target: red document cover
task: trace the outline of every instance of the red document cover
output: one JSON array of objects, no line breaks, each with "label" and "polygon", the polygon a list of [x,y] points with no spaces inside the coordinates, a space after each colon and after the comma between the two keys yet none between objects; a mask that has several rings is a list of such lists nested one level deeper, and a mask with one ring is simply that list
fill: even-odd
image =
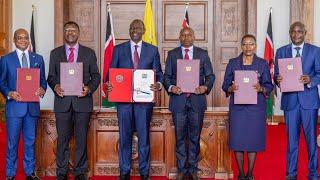
[{"label": "red document cover", "polygon": [[235,85],[239,86],[238,87],[238,88],[234,93],[234,104],[257,104],[257,92],[254,88],[253,86],[258,83],[258,77],[256,72],[254,71],[247,71],[238,70],[234,71],[234,77]]},{"label": "red document cover", "polygon": [[82,95],[83,79],[83,64],[82,62],[76,63],[67,63],[61,62],[60,65],[60,81],[61,87],[64,91],[64,95],[67,96],[78,96]]},{"label": "red document cover", "polygon": [[17,77],[16,88],[17,92],[21,95],[22,99],[22,102],[39,102],[39,96],[38,96],[35,94],[37,90],[40,86],[40,69],[38,68],[18,68],[17,71]]},{"label": "red document cover", "polygon": [[304,91],[304,84],[300,82],[300,78],[303,74],[302,70],[301,57],[296,57],[298,58],[289,58],[279,59],[278,61],[279,69],[279,73],[282,77],[283,79],[280,84],[280,88],[281,92],[289,92]]},{"label": "red document cover", "polygon": [[132,87],[133,71],[132,69],[114,68],[110,68],[109,73],[109,83],[113,86],[112,91],[109,92],[108,96],[108,100],[111,102],[132,102],[132,92],[133,94]]},{"label": "red document cover", "polygon": [[177,62],[177,86],[180,87],[182,92],[187,93],[194,93],[196,88],[199,86],[199,79],[200,73],[199,75],[200,65],[200,60],[198,59],[184,60],[186,59],[178,59]]}]

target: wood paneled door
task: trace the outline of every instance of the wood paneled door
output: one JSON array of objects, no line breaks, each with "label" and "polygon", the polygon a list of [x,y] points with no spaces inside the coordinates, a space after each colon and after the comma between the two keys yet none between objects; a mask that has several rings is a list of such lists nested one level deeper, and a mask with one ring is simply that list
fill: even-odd
[{"label": "wood paneled door", "polygon": [[[156,0],[152,0],[152,5],[155,22],[158,45],[162,66],[164,71],[166,56],[168,51],[178,46],[179,42],[178,37],[184,15],[186,2],[190,3],[188,8],[190,27],[194,29],[196,38],[195,45],[203,48],[207,50],[211,59],[216,77],[216,81],[213,90],[207,97],[209,107],[227,107],[228,101],[221,89],[221,84],[223,80],[225,69],[229,59],[238,55],[240,51],[240,39],[244,34],[249,33],[256,34],[256,20],[257,0]],[[71,0],[67,1],[55,0],[55,27],[62,27],[63,22],[70,20],[78,22],[81,30],[81,35],[80,42],[94,49],[100,60],[100,67],[103,66],[103,54],[106,30],[106,15],[107,3],[111,3],[111,9],[113,16],[113,22],[116,44],[129,40],[129,25],[132,20],[137,18],[143,19],[144,14],[145,0],[112,0],[108,1],[104,0]],[[158,95],[157,107],[168,107],[168,95],[164,90]],[[62,43],[62,31],[55,31],[56,44]],[[99,107],[101,103],[99,91],[95,95],[95,105]]]}]

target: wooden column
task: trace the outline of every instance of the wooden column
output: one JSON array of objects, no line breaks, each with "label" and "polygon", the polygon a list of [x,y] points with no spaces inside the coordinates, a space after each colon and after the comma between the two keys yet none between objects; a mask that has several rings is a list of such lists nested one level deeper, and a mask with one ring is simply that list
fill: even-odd
[{"label": "wooden column", "polygon": [[312,43],[313,41],[313,37],[314,15],[314,0],[291,0],[290,3],[290,24],[291,24],[296,21],[300,21],[304,23],[306,27],[307,32],[306,41]]},{"label": "wooden column", "polygon": [[247,12],[246,10],[247,16],[246,14],[247,18],[246,33],[251,34],[256,36],[257,34],[257,0],[248,0],[247,3],[247,8],[246,6]]}]

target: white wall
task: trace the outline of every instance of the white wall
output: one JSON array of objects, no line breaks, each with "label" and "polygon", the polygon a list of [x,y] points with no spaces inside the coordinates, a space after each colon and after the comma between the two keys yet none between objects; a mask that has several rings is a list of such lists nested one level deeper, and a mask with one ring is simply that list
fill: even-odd
[{"label": "white wall", "polygon": [[[46,65],[46,75],[48,72],[49,58],[50,50],[54,48],[54,0],[13,0],[12,8],[13,6],[13,31],[18,28],[23,28],[30,29],[31,13],[32,9],[31,5],[34,4],[36,8],[35,19],[35,27],[37,50],[39,54],[43,55]],[[289,32],[289,14],[290,0],[267,0],[269,1],[262,0],[258,0],[257,6],[257,41],[258,47],[257,52],[258,56],[263,57],[264,51],[264,46],[269,13],[270,6],[273,9],[272,14],[273,38],[274,44],[274,50],[284,45],[289,43],[290,40],[288,30]],[[315,0],[314,3],[314,41],[316,45],[320,46],[320,32],[320,21],[320,11],[316,11],[320,6],[320,0]],[[53,94],[50,88],[48,87],[47,93],[41,101],[41,109],[53,109]],[[284,113],[279,109],[280,95],[276,99],[275,115],[280,115]]]},{"label": "white wall", "polygon": [[[54,0],[12,0],[12,33],[19,28],[24,28],[30,32],[31,17],[32,9],[32,3],[36,8],[34,16],[35,28],[35,37],[36,43],[37,53],[43,56],[45,61],[46,69],[46,76],[48,72],[49,60],[49,56],[50,52],[54,47]],[[41,109],[53,109],[53,94],[50,88],[48,87],[47,93],[41,101]],[[14,43],[11,48],[15,49]]]}]

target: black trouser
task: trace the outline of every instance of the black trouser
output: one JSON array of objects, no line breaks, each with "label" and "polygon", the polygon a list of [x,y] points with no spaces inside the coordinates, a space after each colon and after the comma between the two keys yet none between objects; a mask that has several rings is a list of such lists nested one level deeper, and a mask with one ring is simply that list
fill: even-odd
[{"label": "black trouser", "polygon": [[75,112],[72,108],[67,112],[55,112],[56,120],[56,125],[58,137],[57,140],[57,150],[56,154],[57,172],[56,170],[57,175],[66,175],[68,172],[68,168],[70,153],[69,142],[73,134],[75,138],[75,156],[74,167],[73,171],[74,175],[84,174],[88,171],[87,152],[87,134],[90,118],[91,112]]}]

